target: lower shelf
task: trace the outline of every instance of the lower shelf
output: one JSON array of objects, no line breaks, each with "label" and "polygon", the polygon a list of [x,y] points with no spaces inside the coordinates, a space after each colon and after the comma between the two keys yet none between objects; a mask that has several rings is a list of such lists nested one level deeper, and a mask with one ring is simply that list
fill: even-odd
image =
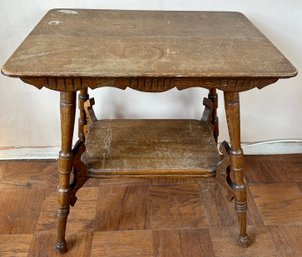
[{"label": "lower shelf", "polygon": [[90,126],[86,141],[86,150],[82,156],[82,161],[87,166],[89,177],[128,176],[191,176],[210,177],[215,175],[216,168],[220,161],[220,156],[210,129],[205,122],[197,120],[133,120],[121,119],[119,120],[101,120],[94,123]]}]

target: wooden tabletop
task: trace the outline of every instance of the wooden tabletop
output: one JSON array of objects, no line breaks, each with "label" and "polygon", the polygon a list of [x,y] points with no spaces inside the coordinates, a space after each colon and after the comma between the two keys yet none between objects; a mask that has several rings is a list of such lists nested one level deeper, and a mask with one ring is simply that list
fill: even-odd
[{"label": "wooden tabletop", "polygon": [[242,14],[235,12],[191,12],[169,11],[127,11],[107,10],[55,9],[48,12],[2,68],[2,73],[9,76],[22,77],[109,77],[224,77],[276,78],[291,77],[297,74],[296,69],[260,31]]}]

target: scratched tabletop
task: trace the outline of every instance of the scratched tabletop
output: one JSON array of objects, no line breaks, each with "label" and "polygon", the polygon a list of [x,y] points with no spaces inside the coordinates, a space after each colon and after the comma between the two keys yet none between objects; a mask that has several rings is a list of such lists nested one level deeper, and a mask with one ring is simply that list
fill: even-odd
[{"label": "scratched tabletop", "polygon": [[37,77],[48,76],[65,77],[166,77],[290,77],[295,75],[297,71],[279,51],[244,15],[234,12],[193,12],[171,11],[126,11],[110,10],[54,9],[48,12],[15,52],[2,69],[2,73],[9,76],[22,77],[30,76]]}]

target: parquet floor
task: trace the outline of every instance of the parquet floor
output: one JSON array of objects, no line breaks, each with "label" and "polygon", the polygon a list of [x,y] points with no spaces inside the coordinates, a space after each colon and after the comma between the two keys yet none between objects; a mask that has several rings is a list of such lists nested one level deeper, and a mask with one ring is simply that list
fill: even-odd
[{"label": "parquet floor", "polygon": [[[248,193],[249,201],[248,224],[252,245],[246,249],[240,248],[237,244],[238,229],[233,204],[226,201],[220,189],[213,180],[194,179],[184,180],[162,179],[104,180],[91,180],[79,191],[77,204],[71,211],[67,229],[69,252],[62,256],[83,257],[81,256],[102,257],[242,257],[302,257],[302,155],[276,155],[274,156],[246,156],[246,178],[248,182]],[[55,161],[1,161],[0,166],[0,257],[17,257],[36,256],[40,257],[57,256],[53,249],[56,226],[56,205],[57,165]]]}]

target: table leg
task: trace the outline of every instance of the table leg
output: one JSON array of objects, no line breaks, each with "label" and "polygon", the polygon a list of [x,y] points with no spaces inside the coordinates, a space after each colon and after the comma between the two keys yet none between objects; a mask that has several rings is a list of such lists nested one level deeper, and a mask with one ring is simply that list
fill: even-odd
[{"label": "table leg", "polygon": [[213,102],[212,120],[212,124],[214,129],[213,132],[214,138],[217,144],[219,133],[219,122],[217,114],[218,102],[218,96],[216,92],[216,88],[213,88],[209,90],[208,98]]},{"label": "table leg", "polygon": [[239,243],[245,248],[248,244],[248,238],[246,230],[246,215],[247,207],[246,190],[246,186],[245,181],[243,175],[243,152],[241,148],[240,135],[240,111],[239,92],[224,92],[225,108],[228,127],[231,144],[231,152],[230,156],[231,166],[231,172],[234,176],[234,181],[233,188],[235,195],[235,207],[238,215],[238,219],[240,227]]},{"label": "table leg", "polygon": [[57,234],[57,241],[55,247],[58,252],[63,253],[67,251],[67,246],[65,238],[65,234],[67,221],[67,217],[69,213],[70,195],[71,190],[70,185],[70,174],[72,170],[73,162],[72,145],[72,141],[74,126],[75,117],[76,99],[76,92],[60,92],[60,106],[61,128],[61,150],[59,154],[58,166],[59,178],[59,185],[57,190],[59,195],[58,198],[58,202],[57,217],[58,221]]}]

